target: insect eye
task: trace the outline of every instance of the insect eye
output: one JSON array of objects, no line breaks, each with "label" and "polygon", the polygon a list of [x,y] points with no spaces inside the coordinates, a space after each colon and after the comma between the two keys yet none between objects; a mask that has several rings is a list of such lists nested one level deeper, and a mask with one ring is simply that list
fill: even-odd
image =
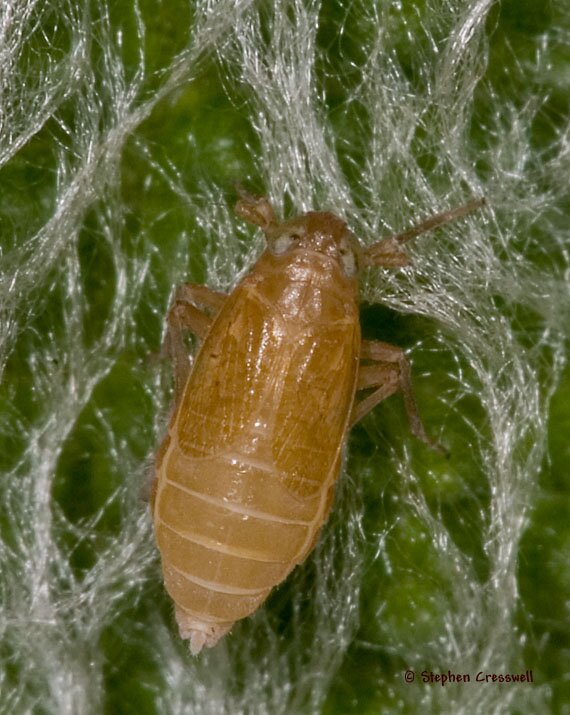
[{"label": "insect eye", "polygon": [[340,244],[338,250],[339,259],[344,273],[349,277],[353,277],[358,273],[357,260],[355,254],[351,247],[343,240]]},{"label": "insect eye", "polygon": [[279,255],[283,254],[302,239],[302,234],[296,230],[285,232],[278,236],[271,244],[271,249],[274,254]]},{"label": "insect eye", "polygon": [[341,264],[345,274],[350,277],[354,277],[357,273],[356,262],[353,254],[347,251],[341,254]]}]

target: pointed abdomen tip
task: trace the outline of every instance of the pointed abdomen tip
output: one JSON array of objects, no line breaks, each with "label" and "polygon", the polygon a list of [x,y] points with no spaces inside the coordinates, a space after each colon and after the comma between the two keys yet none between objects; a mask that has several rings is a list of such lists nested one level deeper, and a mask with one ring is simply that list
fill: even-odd
[{"label": "pointed abdomen tip", "polygon": [[176,606],[176,619],[179,626],[180,634],[181,638],[190,640],[190,650],[193,655],[198,655],[204,647],[210,648],[216,645],[221,638],[228,633],[234,623],[213,623],[200,620],[197,616],[191,615]]}]

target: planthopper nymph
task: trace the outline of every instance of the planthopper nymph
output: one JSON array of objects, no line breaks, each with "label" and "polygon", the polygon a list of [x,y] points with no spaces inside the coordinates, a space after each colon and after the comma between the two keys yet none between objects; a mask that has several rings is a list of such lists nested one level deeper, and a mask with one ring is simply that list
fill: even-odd
[{"label": "planthopper nymph", "polygon": [[[455,210],[433,216],[417,226],[363,248],[342,219],[329,212],[310,212],[288,221],[278,221],[268,200],[241,191],[236,214],[263,229],[268,246],[249,272],[227,295],[200,285],[186,284],[178,289],[168,316],[167,345],[175,371],[175,403],[166,435],[157,452],[151,506],[166,588],[173,600],[181,638],[188,638],[193,654],[216,644],[235,622],[253,613],[314,547],[330,509],[348,430],[378,403],[400,389],[414,435],[433,447],[442,449],[425,434],[412,392],[409,362],[400,347],[360,338],[358,277],[365,266],[399,267],[409,263],[401,244],[415,236],[471,212],[484,202],[477,199]],[[199,345],[192,364],[183,338],[187,330],[196,335]]]}]

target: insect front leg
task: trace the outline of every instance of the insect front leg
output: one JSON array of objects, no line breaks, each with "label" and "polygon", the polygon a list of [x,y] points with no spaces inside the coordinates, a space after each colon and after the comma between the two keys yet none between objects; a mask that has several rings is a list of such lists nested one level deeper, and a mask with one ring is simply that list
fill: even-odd
[{"label": "insect front leg", "polygon": [[186,382],[191,364],[189,358],[187,348],[184,341],[184,332],[190,332],[196,335],[199,340],[203,339],[207,333],[215,317],[221,308],[227,296],[220,292],[215,291],[205,286],[194,284],[183,284],[176,291],[167,319],[167,332],[163,346],[163,352],[170,356],[172,361],[175,381],[175,402],[177,403]]},{"label": "insect front leg", "polygon": [[429,446],[447,456],[447,451],[441,444],[428,436],[424,428],[419,414],[412,387],[410,363],[402,349],[396,346],[378,341],[362,341],[361,361],[372,364],[360,364],[357,383],[357,391],[377,388],[371,393],[364,397],[358,398],[354,405],[351,417],[351,425],[355,424],[380,402],[399,390],[402,392],[406,411],[412,433]]}]

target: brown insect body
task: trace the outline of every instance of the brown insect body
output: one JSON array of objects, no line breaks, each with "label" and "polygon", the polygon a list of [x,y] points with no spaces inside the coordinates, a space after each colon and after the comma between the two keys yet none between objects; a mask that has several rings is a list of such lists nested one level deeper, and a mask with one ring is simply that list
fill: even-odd
[{"label": "brown insect body", "polygon": [[[329,213],[312,212],[288,222],[277,223],[268,202],[246,195],[238,206],[239,213],[265,228],[269,246],[249,273],[226,298],[189,285],[188,292],[200,290],[203,303],[210,299],[214,316],[206,317],[185,301],[186,325],[202,336],[202,342],[173,412],[167,435],[158,452],[152,506],[157,542],[160,550],[166,589],[173,599],[182,638],[189,638],[193,653],[216,643],[236,621],[253,613],[271,591],[312,550],[331,506],[334,487],[341,466],[342,450],[350,424],[362,415],[353,405],[357,389],[378,388],[368,399],[370,406],[402,386],[402,352],[383,344],[369,344],[364,358],[383,361],[381,366],[359,366],[362,346],[358,306],[358,268],[362,258],[358,244],[342,220]],[[388,247],[381,255],[392,258],[402,250]],[[418,419],[415,430],[428,441]],[[415,419],[413,397],[407,409]],[[369,345],[381,346],[377,356]]]},{"label": "brown insect body", "polygon": [[251,614],[285,576],[309,554],[330,508],[334,485],[340,469],[341,453],[355,392],[360,348],[360,333],[356,280],[344,275],[335,254],[335,244],[346,229],[344,223],[332,215],[315,213],[306,216],[306,232],[321,249],[302,247],[275,256],[269,248],[227,299],[201,346],[168,432],[168,445],[157,467],[158,479],[154,511],[156,534],[162,556],[166,587],[174,601],[182,636],[193,638],[195,650],[203,639],[209,646],[237,620]]}]

